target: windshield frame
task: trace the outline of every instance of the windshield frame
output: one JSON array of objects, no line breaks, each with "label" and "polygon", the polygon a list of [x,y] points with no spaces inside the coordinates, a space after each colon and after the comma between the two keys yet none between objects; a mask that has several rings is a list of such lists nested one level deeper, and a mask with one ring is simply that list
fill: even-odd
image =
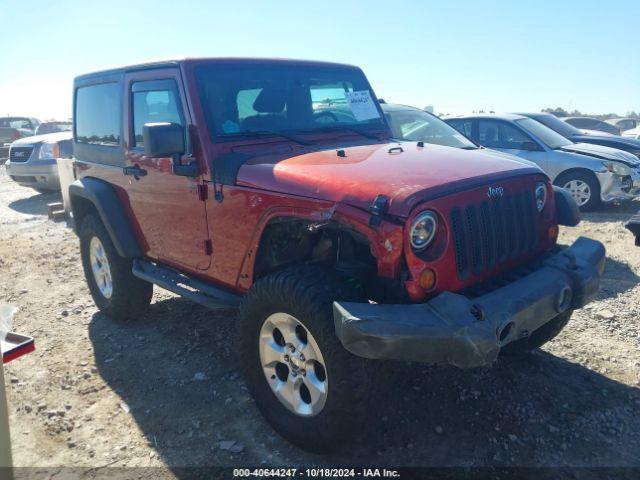
[{"label": "windshield frame", "polygon": [[[320,137],[335,137],[337,132],[358,135],[358,130],[362,130],[361,135],[369,138],[391,137],[391,132],[377,97],[368,80],[360,68],[346,65],[318,62],[287,61],[227,62],[215,62],[197,62],[190,71],[199,109],[201,111],[208,137],[212,144],[219,144],[232,142],[241,143],[248,140],[260,142],[273,142],[275,138],[281,140],[289,136],[312,135]],[[294,69],[296,74],[300,75],[306,68],[311,72],[319,73],[347,72],[351,77],[345,76],[344,81],[349,81],[357,76],[358,83],[357,90],[368,90],[379,117],[366,121],[348,123],[340,122],[317,124],[317,128],[309,128],[294,126],[290,128],[272,128],[253,131],[243,131],[224,133],[220,133],[221,127],[220,118],[216,119],[213,106],[207,105],[206,96],[203,85],[206,80],[207,71],[219,72],[223,73],[229,69],[256,69],[265,68],[272,72],[276,69]],[[234,97],[227,95],[230,100]]]}]

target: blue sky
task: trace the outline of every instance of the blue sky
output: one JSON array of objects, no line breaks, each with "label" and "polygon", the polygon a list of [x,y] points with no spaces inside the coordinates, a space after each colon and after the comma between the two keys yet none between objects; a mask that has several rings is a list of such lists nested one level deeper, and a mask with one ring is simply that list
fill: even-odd
[{"label": "blue sky", "polygon": [[0,38],[2,62],[0,66],[0,113],[66,118],[71,114],[71,82],[75,74],[152,59],[181,56],[245,56],[305,58],[344,62],[359,65],[367,74],[377,95],[390,101],[418,106],[435,105],[435,112],[462,113],[473,110],[520,111],[559,106],[594,113],[640,111],[640,0],[598,1],[591,0],[569,1],[488,0],[474,1],[315,1],[224,1],[104,0],[100,1],[40,0],[34,2],[0,0]]}]

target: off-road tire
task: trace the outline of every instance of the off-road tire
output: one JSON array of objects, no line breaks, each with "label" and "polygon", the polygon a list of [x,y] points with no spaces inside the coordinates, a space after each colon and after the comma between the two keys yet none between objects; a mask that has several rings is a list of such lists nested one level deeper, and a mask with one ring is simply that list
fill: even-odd
[{"label": "off-road tire", "polygon": [[[365,301],[361,290],[331,270],[315,266],[301,266],[273,273],[257,281],[246,295],[240,306],[238,326],[240,363],[247,386],[262,414],[277,432],[290,442],[307,450],[320,453],[337,449],[345,442],[357,436],[367,412],[369,384],[366,361],[349,353],[341,344],[335,333],[332,305],[332,301]],[[259,336],[262,325],[271,314],[280,312],[293,316],[301,321],[312,335],[320,348],[325,361],[329,388],[326,401],[321,411],[314,416],[300,416],[287,409],[274,394],[263,373],[259,350]]]},{"label": "off-road tire", "polygon": [[[79,234],[82,263],[87,283],[92,297],[99,310],[111,318],[119,320],[131,320],[139,318],[147,309],[151,301],[154,285],[136,277],[132,273],[132,260],[120,256],[114,246],[110,236],[99,217],[93,214],[89,214],[82,219],[79,230]],[[92,270],[90,258],[90,242],[93,237],[97,237],[103,245],[111,273],[113,289],[112,295],[108,299],[101,293]]]},{"label": "off-road tire", "polygon": [[570,310],[557,316],[533,332],[532,334],[525,338],[517,340],[508,344],[501,349],[501,355],[508,356],[521,356],[529,354],[557,336],[570,320],[573,311]]},{"label": "off-road tire", "polygon": [[589,186],[591,193],[589,200],[583,205],[579,207],[581,211],[590,211],[598,208],[602,204],[600,184],[594,174],[583,171],[573,171],[564,173],[557,177],[553,184],[562,188],[570,181],[575,180],[586,183]]}]

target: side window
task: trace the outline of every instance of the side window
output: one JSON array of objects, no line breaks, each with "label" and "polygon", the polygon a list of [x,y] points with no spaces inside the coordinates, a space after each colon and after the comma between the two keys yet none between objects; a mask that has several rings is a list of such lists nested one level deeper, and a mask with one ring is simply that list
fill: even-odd
[{"label": "side window", "polygon": [[633,120],[621,120],[616,126],[622,131],[634,128],[635,126],[635,121]]},{"label": "side window", "polygon": [[449,120],[448,123],[454,128],[467,137],[471,139],[472,132],[472,128],[473,120],[470,119],[466,120],[459,119],[457,120]]},{"label": "side window", "polygon": [[491,148],[513,149],[520,150],[525,142],[532,142],[531,138],[512,125],[504,122],[489,120],[479,120],[478,128],[479,132],[479,143],[484,146]]},{"label": "side window", "polygon": [[572,121],[572,125],[577,126],[575,127],[580,128],[589,129],[597,126],[596,122],[593,121],[589,119],[577,118],[579,119],[573,119]]},{"label": "side window", "polygon": [[163,80],[159,81],[137,82],[132,84],[132,95],[133,139],[132,146],[137,147],[143,147],[143,128],[146,123],[165,122],[175,123],[184,126],[183,114],[178,92],[177,86],[174,80]]},{"label": "side window", "polygon": [[116,146],[120,144],[121,121],[121,91],[118,83],[105,83],[78,88],[76,92],[75,125],[76,142],[82,143],[109,146]]}]

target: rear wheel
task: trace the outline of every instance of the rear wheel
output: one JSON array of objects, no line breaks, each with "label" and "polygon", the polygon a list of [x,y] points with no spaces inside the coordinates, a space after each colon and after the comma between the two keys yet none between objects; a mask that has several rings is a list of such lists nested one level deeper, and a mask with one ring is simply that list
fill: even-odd
[{"label": "rear wheel", "polygon": [[132,275],[132,259],[120,257],[116,250],[106,229],[99,218],[91,213],[83,218],[79,229],[80,247],[83,267],[85,275],[93,300],[101,311],[112,318],[123,319],[133,319],[142,315],[150,303],[153,291],[153,285]]},{"label": "rear wheel", "polygon": [[520,356],[528,354],[555,338],[567,324],[571,317],[573,311],[571,310],[554,318],[533,332],[532,334],[525,338],[517,340],[508,344],[502,348],[500,353],[506,356]]},{"label": "rear wheel", "polygon": [[319,267],[309,266],[277,272],[259,280],[247,294],[240,308],[238,328],[242,369],[248,387],[259,409],[276,431],[291,442],[311,451],[324,452],[335,449],[358,434],[367,410],[368,384],[365,360],[354,356],[345,350],[336,336],[333,321],[332,302],[336,300],[364,301],[362,295],[348,282],[333,272]]},{"label": "rear wheel", "polygon": [[566,172],[559,176],[556,180],[555,184],[563,188],[569,192],[574,199],[581,210],[586,211],[595,209],[601,204],[600,191],[600,185],[596,177],[591,173],[582,171]]}]

